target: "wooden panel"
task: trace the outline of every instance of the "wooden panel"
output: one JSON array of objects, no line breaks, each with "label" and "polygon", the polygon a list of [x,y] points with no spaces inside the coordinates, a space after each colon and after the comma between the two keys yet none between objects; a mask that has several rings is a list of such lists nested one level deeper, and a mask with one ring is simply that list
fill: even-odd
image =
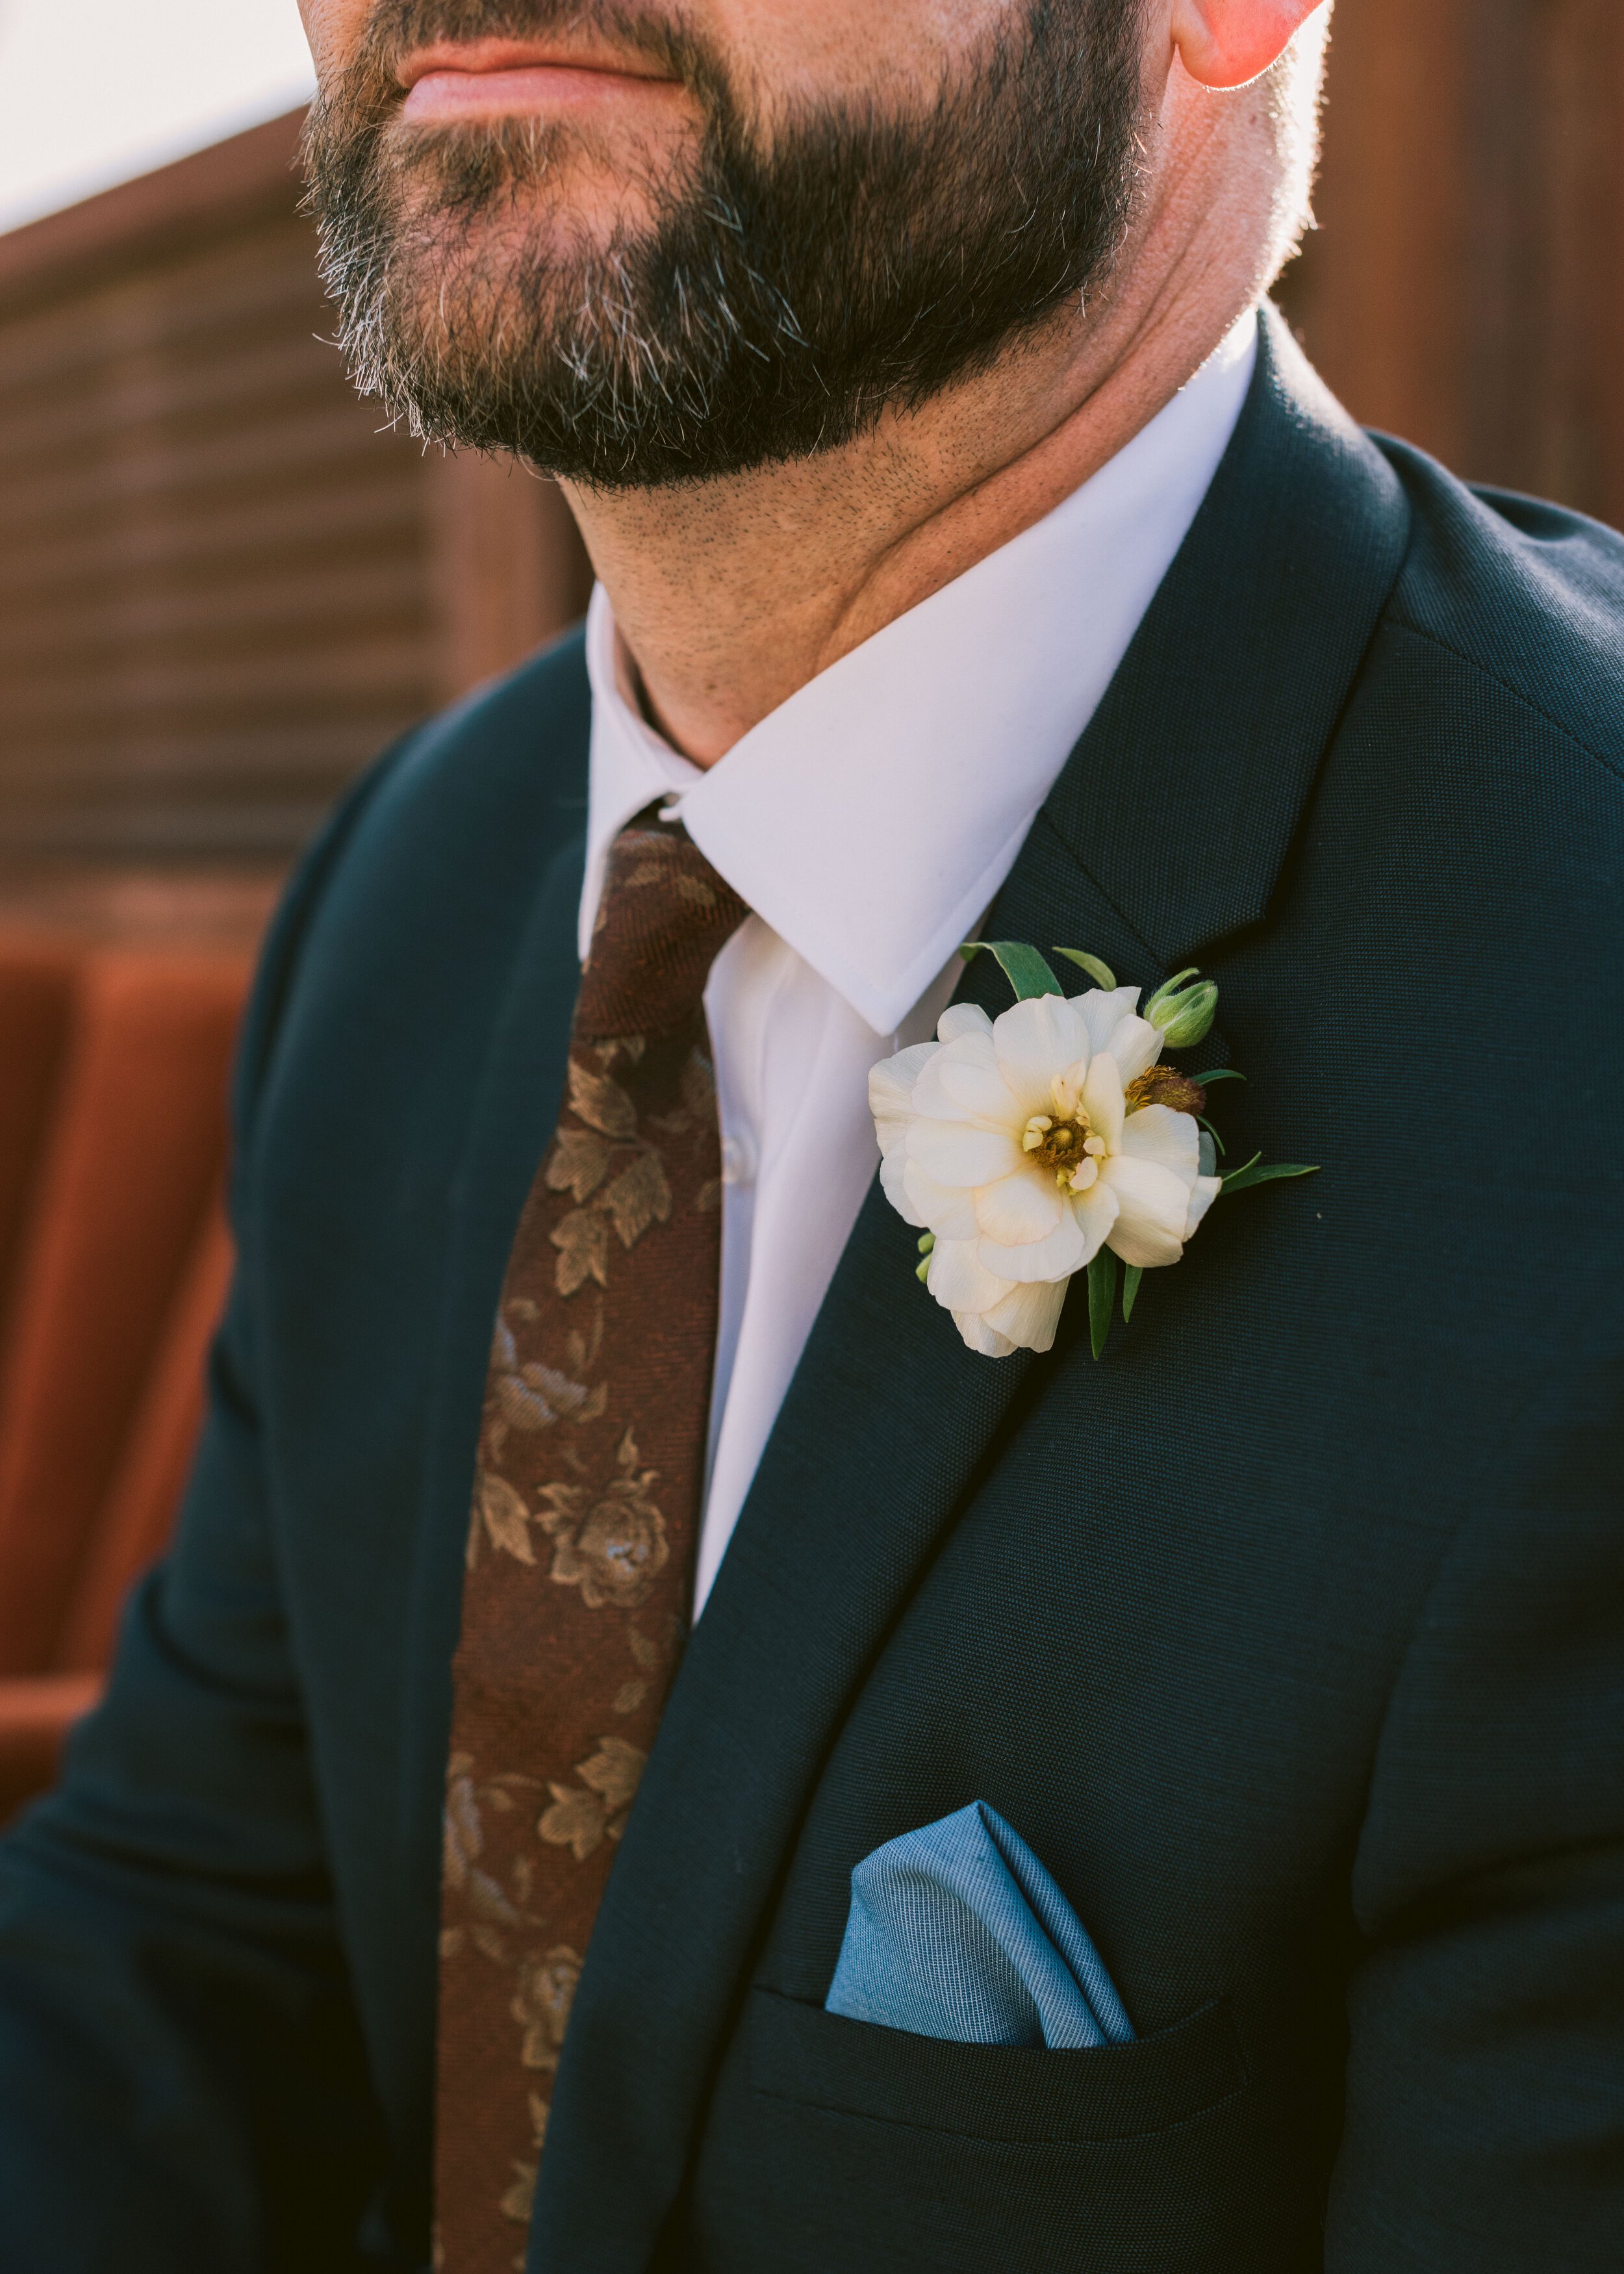
[{"label": "wooden panel", "polygon": [[590,590],[590,570],[568,507],[557,486],[508,461],[470,455],[431,456],[425,463],[431,480],[436,606],[441,631],[440,683],[449,697],[496,674],[583,613]]},{"label": "wooden panel", "polygon": [[[142,238],[128,267],[99,263],[49,302],[36,289],[0,323],[0,850],[69,855],[162,850],[286,853],[304,839],[330,797],[377,747],[438,699],[426,491],[419,454],[350,395],[335,353],[317,338],[331,321],[314,273],[312,240],[284,168],[275,184],[281,211],[231,205],[212,237],[194,209],[181,237]],[[282,516],[283,542],[263,543],[266,513]]]},{"label": "wooden panel", "polygon": [[1323,373],[1360,418],[1416,440],[1466,476],[1545,493],[1624,523],[1624,401],[1619,382],[1624,341],[1624,11],[1615,0],[1341,0],[1333,38],[1324,163],[1316,202],[1320,228],[1284,290],[1287,305]]},{"label": "wooden panel", "polygon": [[427,454],[355,397],[328,339],[334,320],[317,279],[312,230],[297,213],[297,115],[0,239],[0,859],[14,879],[19,861],[286,858],[345,781],[402,728],[526,653],[578,614],[588,590],[583,553],[557,487],[502,463]]}]

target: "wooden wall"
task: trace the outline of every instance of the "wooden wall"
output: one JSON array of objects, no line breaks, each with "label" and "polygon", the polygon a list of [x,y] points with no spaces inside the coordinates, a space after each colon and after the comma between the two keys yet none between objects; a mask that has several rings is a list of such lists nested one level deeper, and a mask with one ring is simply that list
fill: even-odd
[{"label": "wooden wall", "polygon": [[429,453],[390,433],[347,386],[314,269],[312,230],[297,213],[296,114],[0,240],[0,862],[282,862],[302,843],[337,789],[393,734],[567,624],[585,602],[584,560],[557,490],[515,469]]},{"label": "wooden wall", "polygon": [[1289,310],[1325,376],[1360,418],[1416,440],[1465,476],[1553,496],[1624,526],[1624,0],[1339,0],[1335,17],[1318,230],[1285,290]]}]

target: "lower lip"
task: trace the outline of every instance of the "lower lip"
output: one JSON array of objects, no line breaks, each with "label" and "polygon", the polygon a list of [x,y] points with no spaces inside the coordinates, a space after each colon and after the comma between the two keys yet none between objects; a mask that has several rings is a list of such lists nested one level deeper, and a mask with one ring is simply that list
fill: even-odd
[{"label": "lower lip", "polygon": [[668,94],[675,90],[673,81],[580,67],[535,66],[482,72],[442,70],[427,73],[412,86],[402,107],[402,117],[416,123],[437,123],[576,109],[634,94]]}]

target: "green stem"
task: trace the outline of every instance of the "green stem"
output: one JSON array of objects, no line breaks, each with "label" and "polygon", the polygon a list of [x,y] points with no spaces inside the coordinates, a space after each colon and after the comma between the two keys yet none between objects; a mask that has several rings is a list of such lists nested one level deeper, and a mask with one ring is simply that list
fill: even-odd
[{"label": "green stem", "polygon": [[1088,1283],[1090,1330],[1093,1355],[1096,1361],[1103,1356],[1115,1308],[1117,1280],[1117,1261],[1113,1252],[1102,1246],[1088,1266]]}]

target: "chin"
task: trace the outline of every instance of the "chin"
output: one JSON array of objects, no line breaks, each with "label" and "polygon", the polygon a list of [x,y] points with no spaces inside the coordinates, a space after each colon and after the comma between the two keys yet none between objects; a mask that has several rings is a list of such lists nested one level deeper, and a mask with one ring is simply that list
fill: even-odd
[{"label": "chin", "polygon": [[400,215],[407,224],[429,235],[436,227],[512,237],[519,231],[538,252],[548,235],[575,245],[608,246],[617,234],[647,229],[653,217],[658,191],[668,195],[695,167],[694,139],[551,119],[538,115],[450,127],[415,127],[398,122],[382,143],[383,175],[394,180]]}]

